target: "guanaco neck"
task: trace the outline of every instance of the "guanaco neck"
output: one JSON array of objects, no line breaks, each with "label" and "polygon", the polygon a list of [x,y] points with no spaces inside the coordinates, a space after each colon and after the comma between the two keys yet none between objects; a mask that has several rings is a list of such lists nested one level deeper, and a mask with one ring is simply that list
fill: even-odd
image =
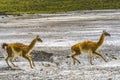
[{"label": "guanaco neck", "polygon": [[99,47],[103,44],[105,36],[102,32],[102,36],[101,34],[99,41],[97,43],[98,48]]},{"label": "guanaco neck", "polygon": [[33,49],[37,41],[35,38],[30,44],[29,47],[29,51]]}]

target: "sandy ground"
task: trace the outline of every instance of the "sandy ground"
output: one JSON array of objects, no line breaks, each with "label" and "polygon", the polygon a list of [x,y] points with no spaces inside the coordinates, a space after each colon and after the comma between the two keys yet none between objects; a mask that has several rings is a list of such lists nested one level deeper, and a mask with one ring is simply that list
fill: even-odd
[{"label": "sandy ground", "polygon": [[[101,11],[79,11],[66,13],[56,14],[49,14],[29,15],[25,14],[21,16],[9,15],[6,16],[2,15],[0,17],[0,45],[4,42],[10,43],[13,42],[21,42],[27,44],[29,44],[36,35],[39,35],[43,41],[43,43],[37,43],[35,47],[33,52],[31,53],[34,57],[36,66],[34,69],[30,69],[29,64],[29,63],[24,60],[25,59],[19,58],[15,59],[15,63],[19,65],[19,67],[11,69],[12,68],[8,68],[6,63],[5,62],[5,51],[1,49],[0,54],[0,66],[0,80],[119,80],[120,78],[120,43],[119,45],[120,39],[120,11],[118,10],[111,10],[103,11],[105,10]],[[93,61],[94,65],[90,65],[89,61],[89,57],[88,54],[83,54],[77,57],[81,62],[81,64],[77,64],[73,65],[72,60],[71,58],[67,58],[65,57],[71,54],[71,52],[70,47],[74,44],[79,42],[82,41],[87,40],[98,41],[101,34],[103,30],[105,30],[111,34],[111,37],[106,37],[104,43],[99,50],[104,56],[107,60],[108,62],[106,63],[99,58],[95,56]]]}]

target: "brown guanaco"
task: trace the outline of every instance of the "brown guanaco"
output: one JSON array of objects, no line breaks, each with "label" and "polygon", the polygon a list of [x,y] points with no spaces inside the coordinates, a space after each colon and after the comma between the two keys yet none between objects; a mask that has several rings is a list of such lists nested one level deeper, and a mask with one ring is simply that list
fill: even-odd
[{"label": "brown guanaco", "polygon": [[12,68],[9,64],[8,61],[10,61],[13,66],[16,67],[17,67],[12,61],[14,57],[19,56],[24,58],[28,60],[31,68],[33,68],[34,65],[35,67],[34,61],[32,55],[30,55],[30,54],[34,47],[37,41],[38,43],[38,41],[41,42],[43,41],[38,37],[40,36],[36,36],[35,39],[33,39],[31,43],[28,45],[26,45],[22,43],[8,43],[10,44],[6,43],[3,43],[2,47],[5,51],[6,49],[6,51],[8,54],[8,55],[5,60],[6,60],[7,65]]},{"label": "brown guanaco", "polygon": [[90,62],[91,66],[93,63],[92,62],[92,58],[94,54],[100,57],[106,62],[108,61],[102,56],[103,55],[98,52],[97,51],[98,48],[103,44],[105,36],[110,36],[110,34],[108,33],[109,32],[103,31],[103,33],[102,33],[98,42],[88,41],[86,41],[80,42],[76,44],[71,47],[72,55],[71,56],[73,60],[74,65],[76,61],[80,63],[80,61],[74,57],[79,55],[83,52],[84,53],[89,53],[90,58]]}]

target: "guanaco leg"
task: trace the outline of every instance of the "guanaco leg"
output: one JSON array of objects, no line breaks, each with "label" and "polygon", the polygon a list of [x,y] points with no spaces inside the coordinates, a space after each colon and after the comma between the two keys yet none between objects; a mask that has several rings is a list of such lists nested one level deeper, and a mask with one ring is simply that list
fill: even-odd
[{"label": "guanaco leg", "polygon": [[102,58],[106,63],[108,61],[102,56],[103,55],[97,52],[92,52]]},{"label": "guanaco leg", "polygon": [[7,50],[8,55],[6,59],[5,59],[8,66],[11,67],[9,64],[9,60],[12,56],[12,51],[10,47],[8,47]]},{"label": "guanaco leg", "polygon": [[8,60],[9,62],[10,57],[8,57],[5,59],[8,66],[10,67],[12,66],[10,66]]},{"label": "guanaco leg", "polygon": [[89,56],[90,56],[90,64],[93,65],[93,61],[92,63],[93,58],[93,54],[91,52]]},{"label": "guanaco leg", "polygon": [[29,61],[30,67],[33,68],[32,65],[31,60],[28,56],[24,55],[23,54],[23,58],[24,58]]},{"label": "guanaco leg", "polygon": [[35,64],[32,56],[30,55],[27,56],[31,59],[31,61],[33,66],[35,66]]},{"label": "guanaco leg", "polygon": [[79,64],[80,62],[80,61],[74,57],[81,54],[79,51],[73,51],[72,57],[73,61],[73,64],[75,64],[76,60]]},{"label": "guanaco leg", "polygon": [[10,61],[13,66],[16,67],[18,66],[16,65],[12,62],[12,61],[14,57],[13,55],[11,58],[10,56]]}]

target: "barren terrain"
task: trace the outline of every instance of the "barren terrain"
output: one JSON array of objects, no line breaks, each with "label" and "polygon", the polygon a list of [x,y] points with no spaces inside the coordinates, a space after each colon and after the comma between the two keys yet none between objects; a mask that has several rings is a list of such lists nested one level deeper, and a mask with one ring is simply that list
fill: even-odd
[{"label": "barren terrain", "polygon": [[[119,80],[120,78],[120,43],[120,11],[118,10],[111,10],[103,11],[105,10],[101,11],[82,11],[65,13],[57,14],[33,14],[29,15],[25,14],[21,16],[10,15],[4,16],[6,15],[1,15],[0,18],[0,44],[2,45],[3,42],[9,43],[14,42],[20,42],[25,44],[29,44],[36,35],[39,35],[43,41],[42,43],[37,43],[34,49],[31,54],[35,57],[34,58],[36,66],[34,69],[31,69],[28,62],[22,58],[15,58],[14,61],[16,65],[17,63],[19,67],[15,68],[12,69],[8,67],[5,61],[6,53],[0,46],[0,80]],[[71,55],[71,51],[70,49],[72,45],[81,41],[87,40],[98,41],[101,34],[103,30],[105,30],[111,34],[111,37],[106,37],[104,43],[98,51],[102,53],[107,60],[108,62],[106,63],[101,59],[95,56],[93,61],[94,65],[90,65],[89,60],[89,55],[87,54],[83,54],[77,57],[80,60],[81,64],[76,63],[78,64],[73,65],[72,60],[71,58],[67,58],[67,56]]]}]

